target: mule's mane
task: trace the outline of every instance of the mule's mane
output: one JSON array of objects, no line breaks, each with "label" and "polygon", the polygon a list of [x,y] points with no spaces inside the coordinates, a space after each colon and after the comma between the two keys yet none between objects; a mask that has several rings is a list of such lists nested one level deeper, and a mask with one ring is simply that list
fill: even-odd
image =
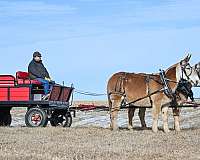
[{"label": "mule's mane", "polygon": [[[129,74],[135,77],[139,76],[138,75],[146,77],[149,76],[159,76],[159,73],[143,73],[139,72],[141,73],[129,72],[120,72],[118,73],[125,74]],[[176,71],[176,67],[178,66],[180,62],[178,63],[177,63],[171,66],[164,71],[167,73],[168,73]]]},{"label": "mule's mane", "polygon": [[177,63],[173,65],[166,69],[166,73],[167,72],[172,69],[176,68],[179,64],[180,63]]},{"label": "mule's mane", "polygon": [[[144,76],[150,76],[148,75],[153,76],[157,76],[160,74],[158,73],[134,73],[133,71],[133,74],[138,74]],[[166,69],[165,73],[166,71],[166,73],[175,69],[176,69],[176,68],[179,64],[180,62],[173,65]]]}]

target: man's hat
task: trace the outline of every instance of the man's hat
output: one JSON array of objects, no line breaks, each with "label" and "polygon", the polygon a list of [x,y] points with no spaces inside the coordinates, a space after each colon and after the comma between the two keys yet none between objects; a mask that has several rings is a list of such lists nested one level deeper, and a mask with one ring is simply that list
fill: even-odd
[{"label": "man's hat", "polygon": [[33,57],[42,57],[41,53],[37,51],[33,53]]}]

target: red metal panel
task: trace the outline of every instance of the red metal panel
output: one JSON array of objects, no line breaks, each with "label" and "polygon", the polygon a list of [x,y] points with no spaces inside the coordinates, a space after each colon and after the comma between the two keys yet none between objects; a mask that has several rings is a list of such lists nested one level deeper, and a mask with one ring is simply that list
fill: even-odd
[{"label": "red metal panel", "polygon": [[19,84],[31,84],[31,81],[30,80],[18,79],[17,82]]},{"label": "red metal panel", "polygon": [[11,75],[0,75],[0,86],[14,86],[15,84],[15,77]]},{"label": "red metal panel", "polygon": [[7,101],[8,99],[8,88],[0,88],[0,101]]},{"label": "red metal panel", "polygon": [[0,80],[14,81],[15,80],[14,76],[10,75],[0,75]]},{"label": "red metal panel", "polygon": [[31,84],[35,84],[40,85],[42,84],[40,81],[36,80],[31,80]]},{"label": "red metal panel", "polygon": [[40,82],[36,80],[31,80],[25,79],[27,80],[22,79],[18,79],[17,82],[19,84],[34,84],[41,85],[41,82]]},{"label": "red metal panel", "polygon": [[30,98],[30,88],[28,87],[21,87],[19,88],[10,88],[10,101],[28,101]]}]

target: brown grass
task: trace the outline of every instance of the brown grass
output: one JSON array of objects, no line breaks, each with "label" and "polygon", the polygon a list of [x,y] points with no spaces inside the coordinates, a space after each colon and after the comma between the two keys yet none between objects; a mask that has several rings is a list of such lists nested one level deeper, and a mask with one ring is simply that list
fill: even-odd
[{"label": "brown grass", "polygon": [[[63,160],[67,159],[72,160],[88,160],[92,159],[99,160],[153,160],[151,159],[160,160],[196,160],[200,159],[200,126],[199,128],[200,120],[199,118],[200,114],[200,109],[183,109],[181,121],[183,130],[179,133],[176,133],[173,129],[169,134],[165,134],[161,129],[157,134],[152,133],[151,129],[145,130],[140,130],[138,127],[140,126],[137,115],[136,118],[135,129],[130,131],[126,129],[126,126],[120,129],[120,131],[114,132],[107,128],[102,128],[100,124],[104,122],[88,123],[79,126],[79,121],[85,120],[88,117],[102,116],[106,118],[110,118],[108,112],[77,112],[77,118],[74,118],[74,126],[71,128],[62,128],[60,127],[56,128],[48,126],[47,128],[35,128],[19,127],[23,126],[22,121],[24,121],[24,110],[15,109],[12,112],[15,123],[19,120],[19,124],[9,128],[0,128],[0,159],[19,160],[43,159],[48,160]],[[126,118],[127,114],[124,111],[120,113],[121,118]],[[103,105],[103,102],[93,102],[97,105]],[[147,117],[151,115],[149,109]],[[172,122],[170,119],[171,127],[172,129]],[[89,102],[85,102],[87,105]]]},{"label": "brown grass", "polygon": [[87,160],[91,159],[104,160],[104,159],[123,160],[135,159],[142,160],[157,159],[161,160],[176,159],[186,160],[193,159],[195,160],[200,159],[200,137],[199,139],[200,129],[185,130],[179,133],[173,131],[167,135],[161,131],[156,134],[152,133],[151,130],[139,131],[140,130],[130,131],[125,129],[117,132],[113,132],[107,129],[91,127],[85,128],[55,128],[51,127],[43,128],[23,128],[0,128],[0,159],[22,160],[25,159],[54,159]]}]

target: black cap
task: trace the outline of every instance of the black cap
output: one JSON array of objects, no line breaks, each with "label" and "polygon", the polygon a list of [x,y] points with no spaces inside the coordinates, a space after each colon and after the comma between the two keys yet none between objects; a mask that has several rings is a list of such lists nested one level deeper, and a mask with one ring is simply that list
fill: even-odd
[{"label": "black cap", "polygon": [[42,57],[41,53],[37,51],[33,53],[33,57]]}]

